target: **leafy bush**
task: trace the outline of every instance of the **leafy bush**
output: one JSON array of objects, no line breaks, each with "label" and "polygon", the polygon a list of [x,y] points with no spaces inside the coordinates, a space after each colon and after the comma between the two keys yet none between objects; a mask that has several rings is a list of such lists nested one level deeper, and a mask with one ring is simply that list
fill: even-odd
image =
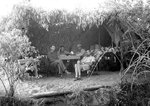
[{"label": "leafy bush", "polygon": [[36,106],[34,105],[35,103],[31,100],[26,101],[28,100],[22,100],[18,98],[12,97],[0,97],[0,106]]},{"label": "leafy bush", "polygon": [[143,106],[147,106],[149,101],[150,95],[149,91],[150,89],[150,83],[148,82],[140,84],[134,84],[133,87],[132,91],[131,89],[131,83],[127,82],[123,83],[120,84],[121,91],[117,93],[117,97],[118,101],[117,103],[119,106],[119,104],[121,105],[132,106],[130,105],[135,106],[139,106],[137,105]]},{"label": "leafy bush", "polygon": [[22,31],[18,30],[19,29],[15,29],[9,32],[3,33],[2,33],[0,37],[1,41],[0,40],[1,46],[0,52],[2,53],[1,56],[3,56],[5,58],[11,59],[13,62],[22,57],[27,57],[32,55],[34,55],[32,54],[37,52],[33,46],[31,46],[31,42],[29,42],[29,38],[25,35],[22,35]]},{"label": "leafy bush", "polygon": [[[20,65],[18,60],[22,58],[29,57],[37,53],[37,52],[33,46],[31,46],[31,42],[29,42],[29,40],[27,36],[22,34],[22,31],[21,31],[17,29],[13,29],[13,30],[8,32],[4,32],[0,34],[0,49],[1,55],[0,53],[1,61],[0,65],[1,71],[3,71],[4,72],[7,78],[7,80],[9,83],[9,90],[5,89],[7,94],[11,96],[15,95],[14,94],[14,86],[19,77],[20,73],[24,73],[25,70],[21,70]],[[7,87],[4,84],[5,88]],[[3,81],[3,79],[0,80]]]}]

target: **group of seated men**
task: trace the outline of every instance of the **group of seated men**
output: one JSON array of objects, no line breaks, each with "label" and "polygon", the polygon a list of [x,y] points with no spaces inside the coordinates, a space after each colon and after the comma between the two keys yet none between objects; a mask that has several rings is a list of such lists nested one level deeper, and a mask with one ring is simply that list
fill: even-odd
[{"label": "group of seated men", "polygon": [[106,47],[107,48],[101,47],[100,49],[99,45],[95,44],[97,45],[91,46],[90,50],[84,51],[86,50],[82,49],[81,45],[78,45],[78,48],[80,48],[79,50],[83,51],[78,54],[76,54],[82,57],[80,60],[79,59],[75,65],[75,80],[81,80],[81,71],[87,71],[88,74],[91,70],[92,71],[91,69],[90,71],[90,66],[97,61],[97,63],[100,58],[101,60],[100,56],[101,58],[103,54],[107,52],[113,52],[115,55],[115,50],[114,48],[110,48]]},{"label": "group of seated men", "polygon": [[79,59],[78,59],[76,64],[74,65],[75,71],[75,81],[77,80],[81,80],[81,71],[85,71],[86,69],[87,73],[90,71],[90,67],[92,64],[94,62],[99,59],[100,56],[105,52],[114,52],[114,49],[112,48],[102,48],[104,47],[99,48],[99,44],[98,46],[97,44],[91,47],[89,51],[88,49],[87,51],[84,49],[83,49],[81,44],[79,44],[77,45],[77,49],[76,53],[66,51],[64,47],[65,46],[61,46],[59,50],[57,51],[56,52],[56,47],[51,45],[50,50],[48,53],[48,57],[50,61],[50,64],[53,65],[57,65],[59,72],[59,74],[61,77],[64,72],[67,74],[71,74],[67,69],[63,62],[59,57],[59,56],[64,55],[73,55],[78,56],[81,58]]}]

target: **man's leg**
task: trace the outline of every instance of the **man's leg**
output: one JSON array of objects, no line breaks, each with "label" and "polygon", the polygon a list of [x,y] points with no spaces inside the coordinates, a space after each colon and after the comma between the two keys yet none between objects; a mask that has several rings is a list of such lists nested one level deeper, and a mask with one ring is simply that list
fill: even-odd
[{"label": "man's leg", "polygon": [[81,65],[80,67],[81,62],[79,61],[77,61],[77,65],[78,75],[79,79],[81,76]]},{"label": "man's leg", "polygon": [[59,75],[62,75],[63,73],[61,68],[59,64],[57,64],[58,69],[59,71]]},{"label": "man's leg", "polygon": [[78,73],[78,78],[81,78],[81,68],[82,68],[80,64],[77,65]]},{"label": "man's leg", "polygon": [[80,76],[81,75],[80,72],[80,64],[75,64],[75,80],[74,81],[80,80],[81,79]]},{"label": "man's leg", "polygon": [[76,68],[75,69],[76,77],[75,82],[77,80],[81,80],[81,68],[82,68],[80,64],[80,61],[77,61]]},{"label": "man's leg", "polygon": [[66,67],[63,62],[62,60],[57,60],[63,72],[65,72],[65,73],[69,74],[71,73],[67,71]]},{"label": "man's leg", "polygon": [[78,71],[77,64],[75,64],[75,78],[79,77],[78,76]]},{"label": "man's leg", "polygon": [[58,74],[61,75],[62,75],[62,70],[60,66],[58,61],[55,61],[51,63],[51,65],[58,68]]},{"label": "man's leg", "polygon": [[66,68],[62,60],[58,60],[60,65],[62,69],[62,70],[66,70]]},{"label": "man's leg", "polygon": [[38,70],[36,64],[34,67],[35,77],[38,78]]}]

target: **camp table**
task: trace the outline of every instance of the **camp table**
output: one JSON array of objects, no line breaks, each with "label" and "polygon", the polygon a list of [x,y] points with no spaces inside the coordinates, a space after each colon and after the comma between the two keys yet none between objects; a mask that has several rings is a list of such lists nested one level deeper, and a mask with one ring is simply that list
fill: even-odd
[{"label": "camp table", "polygon": [[59,58],[60,59],[63,61],[66,61],[67,63],[66,65],[67,69],[70,63],[74,66],[74,63],[75,65],[78,59],[79,61],[80,57],[81,56],[71,55],[66,56],[68,55],[60,55]]},{"label": "camp table", "polygon": [[69,56],[65,55],[61,55],[60,54],[59,59],[64,60],[79,60],[81,58],[79,56],[73,55],[67,55]]}]

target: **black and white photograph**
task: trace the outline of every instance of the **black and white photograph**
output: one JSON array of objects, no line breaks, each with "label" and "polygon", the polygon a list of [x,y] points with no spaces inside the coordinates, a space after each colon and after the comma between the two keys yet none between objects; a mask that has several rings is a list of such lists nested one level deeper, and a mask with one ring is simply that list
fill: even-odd
[{"label": "black and white photograph", "polygon": [[150,106],[150,0],[0,0],[0,106]]}]

